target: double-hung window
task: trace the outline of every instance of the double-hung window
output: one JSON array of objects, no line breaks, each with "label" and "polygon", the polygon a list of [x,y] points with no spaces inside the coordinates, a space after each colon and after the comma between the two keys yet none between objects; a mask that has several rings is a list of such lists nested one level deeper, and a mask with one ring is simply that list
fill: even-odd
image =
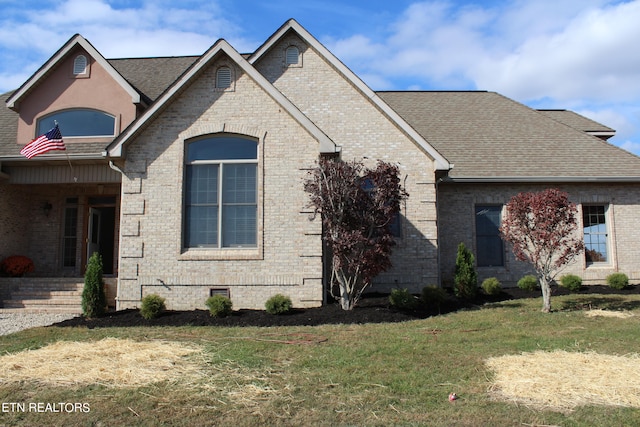
[{"label": "double-hung window", "polygon": [[501,221],[501,216],[502,206],[479,206],[475,206],[477,263],[479,267],[493,267],[504,266],[504,249],[499,229]]},{"label": "double-hung window", "polygon": [[583,227],[585,250],[585,256],[587,264],[598,263],[603,263],[608,261],[608,236],[606,220],[606,216],[607,206],[603,205],[582,205],[583,215]]},{"label": "double-hung window", "polygon": [[240,248],[257,246],[257,192],[258,144],[256,140],[234,135],[222,135],[191,141],[186,146],[185,207],[185,221],[184,244],[185,248]]}]

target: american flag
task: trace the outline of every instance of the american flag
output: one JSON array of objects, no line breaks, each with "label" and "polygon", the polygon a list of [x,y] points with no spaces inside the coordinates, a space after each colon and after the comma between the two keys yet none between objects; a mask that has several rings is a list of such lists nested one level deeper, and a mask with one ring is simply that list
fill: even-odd
[{"label": "american flag", "polygon": [[57,124],[56,123],[55,127],[32,141],[23,148],[20,153],[29,159],[35,156],[54,150],[66,150],[66,148],[61,133]]}]

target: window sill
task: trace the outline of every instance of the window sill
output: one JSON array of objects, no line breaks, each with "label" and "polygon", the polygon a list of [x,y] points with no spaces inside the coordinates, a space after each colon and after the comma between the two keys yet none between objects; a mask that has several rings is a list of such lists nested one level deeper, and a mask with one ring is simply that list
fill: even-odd
[{"label": "window sill", "polygon": [[220,260],[262,260],[262,255],[260,249],[256,247],[254,248],[236,248],[214,249],[202,248],[204,249],[187,249],[178,256],[178,261],[197,261]]}]

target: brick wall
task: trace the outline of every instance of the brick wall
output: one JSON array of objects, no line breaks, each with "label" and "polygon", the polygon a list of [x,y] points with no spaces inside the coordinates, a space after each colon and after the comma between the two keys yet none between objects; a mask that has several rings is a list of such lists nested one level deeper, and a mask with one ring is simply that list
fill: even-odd
[{"label": "brick wall", "polygon": [[[640,251],[637,244],[640,239],[640,220],[637,204],[640,199],[640,186],[636,184],[569,184],[554,186],[568,192],[570,200],[579,206],[579,221],[582,225],[581,204],[600,204],[608,206],[607,216],[609,261],[605,263],[587,265],[582,255],[559,275],[571,273],[582,277],[585,284],[604,284],[607,275],[618,271],[627,274],[632,282],[640,283]],[[524,191],[541,191],[550,185],[537,185],[441,184],[439,188],[439,214],[441,230],[441,254],[443,282],[448,286],[453,283],[457,245],[461,242],[477,254],[475,239],[475,204],[494,205],[506,204],[512,196]],[[496,277],[506,286],[514,286],[523,275],[533,273],[532,267],[527,263],[517,261],[509,248],[505,247],[505,265],[501,267],[478,267],[479,282],[488,277]]]},{"label": "brick wall", "polygon": [[[268,55],[255,65],[258,70],[292,101],[337,144],[342,146],[342,160],[361,160],[365,157],[372,166],[378,159],[399,164],[401,176],[410,196],[402,208],[402,236],[394,249],[393,268],[376,278],[372,291],[388,291],[396,286],[418,292],[425,285],[438,283],[436,202],[434,165],[431,159],[396,125],[358,89],[321,56],[296,35],[292,34],[284,38],[272,48]],[[297,45],[302,57],[302,66],[284,68],[284,54],[287,46]]]},{"label": "brick wall", "polygon": [[[275,293],[282,293],[291,297],[296,307],[321,305],[323,298],[321,282],[322,277],[320,223],[309,221],[306,195],[302,189],[302,180],[319,155],[318,142],[258,85],[229,60],[222,58],[209,66],[198,79],[177,98],[127,149],[127,158],[123,180],[122,211],[121,261],[119,275],[118,308],[136,307],[145,294],[156,293],[166,298],[168,307],[174,309],[203,308],[211,288],[228,288],[235,309],[246,308],[263,309],[267,299]],[[183,250],[182,245],[184,143],[190,138],[220,132],[230,132],[249,136],[258,140],[259,163],[258,198],[258,247],[253,249],[203,250]],[[216,68],[221,65],[231,66],[235,83],[231,90],[221,91],[214,88]]]}]

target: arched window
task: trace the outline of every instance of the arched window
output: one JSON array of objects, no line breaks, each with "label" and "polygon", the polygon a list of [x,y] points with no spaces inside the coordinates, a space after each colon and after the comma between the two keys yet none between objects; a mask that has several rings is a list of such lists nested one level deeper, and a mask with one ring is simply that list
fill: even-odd
[{"label": "arched window", "polygon": [[286,49],[285,54],[285,61],[286,65],[295,65],[299,64],[299,51],[298,47],[294,46],[290,46]]},{"label": "arched window", "polygon": [[216,73],[216,88],[223,89],[230,88],[232,79],[231,70],[229,67],[220,67]]},{"label": "arched window", "polygon": [[186,144],[184,248],[237,248],[257,246],[257,182],[258,144],[256,140],[236,135],[223,134],[195,140]]},{"label": "arched window", "polygon": [[58,123],[61,133],[64,138],[71,137],[113,137],[115,134],[115,117],[111,115],[101,111],[89,109],[71,109],[53,113],[37,120],[37,135],[42,135],[52,128]]},{"label": "arched window", "polygon": [[74,60],[73,67],[73,74],[77,76],[78,75],[82,75],[86,74],[87,68],[87,60],[86,56],[82,55],[78,55]]}]

